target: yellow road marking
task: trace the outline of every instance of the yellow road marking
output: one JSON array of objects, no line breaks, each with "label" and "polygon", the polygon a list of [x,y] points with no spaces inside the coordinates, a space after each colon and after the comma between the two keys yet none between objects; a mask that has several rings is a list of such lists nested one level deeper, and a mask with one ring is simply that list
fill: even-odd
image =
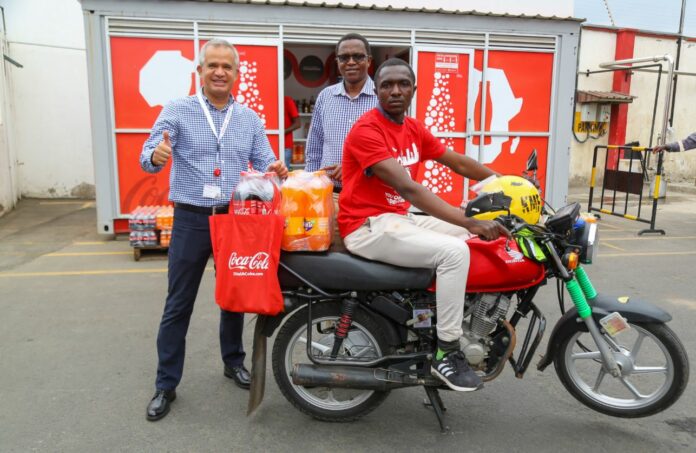
[{"label": "yellow road marking", "polygon": [[42,256],[51,257],[77,256],[86,256],[119,255],[130,255],[134,252],[117,251],[113,252],[63,252],[49,253]]},{"label": "yellow road marking", "polygon": [[85,204],[85,201],[81,200],[77,200],[79,201],[44,201],[38,203],[41,205],[81,205]]},{"label": "yellow road marking", "polygon": [[685,251],[683,252],[655,252],[619,253],[599,254],[599,257],[619,257],[642,256],[666,256],[689,255],[696,255],[696,251]]},{"label": "yellow road marking", "polygon": [[671,237],[665,236],[646,236],[642,237],[617,237],[605,238],[614,241],[632,241],[650,239],[668,240],[669,239],[696,239],[696,236]]},{"label": "yellow road marking", "polygon": [[609,248],[615,249],[621,251],[626,251],[626,250],[621,248],[617,246],[615,246],[607,242],[602,242],[601,245],[604,246],[611,247]]},{"label": "yellow road marking", "polygon": [[603,223],[597,223],[603,228],[608,228],[612,229],[616,231],[627,231],[620,227],[609,224]]},{"label": "yellow road marking", "polygon": [[113,242],[116,242],[114,241],[81,241],[77,242],[73,242],[72,246],[73,245],[79,246],[94,245],[101,245]]},{"label": "yellow road marking", "polygon": [[[0,273],[0,278],[19,277],[31,277],[74,276],[97,275],[135,274],[158,273],[163,273],[167,272],[167,268],[154,268],[152,269],[125,269],[103,270],[81,271],[67,271],[45,272],[34,272],[12,273]],[[206,267],[206,271],[215,269],[212,267]]]}]

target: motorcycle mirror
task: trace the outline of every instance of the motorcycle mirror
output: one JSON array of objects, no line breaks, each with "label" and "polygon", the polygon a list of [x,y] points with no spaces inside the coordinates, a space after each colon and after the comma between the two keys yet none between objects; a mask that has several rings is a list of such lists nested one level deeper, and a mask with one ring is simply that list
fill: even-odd
[{"label": "motorcycle mirror", "polygon": [[533,149],[532,153],[530,155],[527,160],[526,167],[526,172],[530,172],[538,170],[537,155],[537,150]]}]

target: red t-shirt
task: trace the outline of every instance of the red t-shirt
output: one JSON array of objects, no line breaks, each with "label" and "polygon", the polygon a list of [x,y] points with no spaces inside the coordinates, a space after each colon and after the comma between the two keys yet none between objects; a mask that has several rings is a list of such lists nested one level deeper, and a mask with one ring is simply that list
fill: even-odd
[{"label": "red t-shirt", "polygon": [[[292,123],[294,118],[297,118],[299,115],[297,108],[293,99],[288,96],[284,96],[284,109],[285,115],[284,128],[288,128]],[[285,148],[292,149],[294,145],[293,133],[291,132],[285,135]]]},{"label": "red t-shirt", "polygon": [[355,124],[345,139],[342,165],[343,177],[343,187],[339,199],[338,223],[341,236],[345,237],[360,227],[368,217],[389,213],[406,214],[410,205],[390,186],[374,175],[367,176],[369,166],[393,157],[408,171],[412,179],[416,178],[420,162],[441,157],[445,152],[445,146],[437,139],[418,121],[412,118],[406,117],[403,124],[399,125],[387,119],[376,107],[362,116]]}]

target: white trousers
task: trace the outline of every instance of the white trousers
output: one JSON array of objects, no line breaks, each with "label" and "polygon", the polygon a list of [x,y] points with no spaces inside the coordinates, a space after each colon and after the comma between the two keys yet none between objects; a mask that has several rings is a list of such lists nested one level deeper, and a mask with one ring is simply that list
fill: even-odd
[{"label": "white trousers", "polygon": [[436,277],[437,333],[440,340],[448,342],[458,340],[462,333],[463,309],[470,258],[469,248],[465,241],[472,236],[466,229],[440,220],[434,217],[408,214],[404,215],[389,213],[368,218],[365,224],[344,238],[345,247],[352,253],[365,258],[405,267],[418,267],[436,269]]}]

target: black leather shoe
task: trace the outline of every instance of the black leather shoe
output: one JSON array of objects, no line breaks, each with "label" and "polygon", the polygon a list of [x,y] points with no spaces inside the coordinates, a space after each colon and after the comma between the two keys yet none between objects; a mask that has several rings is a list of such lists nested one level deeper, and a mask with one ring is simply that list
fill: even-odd
[{"label": "black leather shoe", "polygon": [[156,421],[165,417],[168,413],[170,409],[170,405],[176,398],[176,392],[173,390],[157,390],[147,408],[146,416],[148,421]]},{"label": "black leather shoe", "polygon": [[250,389],[251,379],[249,371],[242,365],[238,367],[232,367],[232,368],[225,366],[224,369],[224,375],[231,379],[235,382],[237,386],[243,389]]}]

